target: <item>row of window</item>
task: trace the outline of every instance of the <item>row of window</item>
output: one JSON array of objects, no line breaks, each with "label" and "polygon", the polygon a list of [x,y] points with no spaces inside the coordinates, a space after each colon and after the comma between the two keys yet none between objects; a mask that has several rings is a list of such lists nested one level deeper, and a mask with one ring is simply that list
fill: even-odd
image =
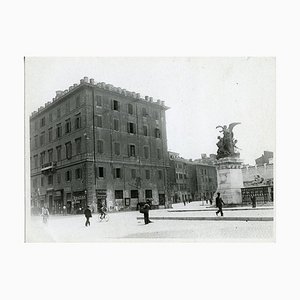
[{"label": "row of window", "polygon": [[[42,176],[41,179],[40,185],[43,187],[45,184],[45,177],[47,180],[48,185],[53,185],[53,175],[51,174],[46,177]],[[83,175],[82,174],[82,170],[81,168],[77,168],[76,170],[75,168],[75,179],[77,180],[81,180]],[[69,182],[72,181],[72,172],[69,170],[65,172],[65,182]],[[61,174],[57,172],[56,176],[57,184],[60,184],[62,180],[61,178]],[[34,178],[33,181],[33,187],[36,188],[37,186],[37,178]]]},{"label": "row of window", "polygon": [[[111,103],[111,109],[115,111],[121,111],[121,105],[120,101],[114,100],[112,98]],[[38,128],[38,121],[39,123],[39,127],[42,128],[46,125],[46,117],[44,116],[40,119],[35,121],[34,126],[36,131]],[[133,104],[129,103],[127,105],[127,113],[133,115],[134,113],[134,108]],[[96,98],[96,106],[101,107],[102,107],[103,103],[103,101],[101,96],[97,95]],[[60,119],[62,116],[62,111],[60,106],[56,110],[56,120]],[[144,117],[148,117],[149,115],[148,111],[146,107],[142,107],[141,112],[142,116]],[[70,99],[65,102],[65,113],[69,113],[70,111]],[[80,96],[77,96],[75,102],[76,108],[80,107],[81,103],[81,99]],[[53,122],[53,112],[49,112],[48,117],[49,123]],[[159,112],[155,110],[153,113],[153,117],[157,120],[159,120]]]},{"label": "row of window", "polygon": [[[137,132],[137,128],[136,123],[131,122],[127,122],[127,132],[132,134],[136,134]],[[101,128],[103,127],[103,119],[101,115],[96,115],[95,118],[95,126]],[[120,123],[118,119],[114,119],[113,122],[113,130],[118,131],[120,131]],[[154,128],[153,135],[156,138],[160,138],[161,136],[161,132],[159,128]],[[143,125],[143,131],[142,131],[144,136],[148,136],[149,134],[148,126],[147,125]]]},{"label": "row of window", "polygon": [[[127,126],[127,132],[132,134],[136,134],[136,124],[128,121]],[[57,124],[55,129],[56,139],[60,138],[62,135],[62,126],[60,122],[59,124]],[[70,133],[72,128],[71,124],[71,120],[70,118],[65,121],[65,134]],[[81,118],[80,114],[79,114],[75,116],[75,130],[81,128]],[[46,139],[46,133],[42,132],[40,136],[39,142],[40,146],[41,146],[45,145]],[[48,142],[52,142],[54,140],[53,133],[53,129],[51,126],[48,130]],[[96,126],[98,127],[102,127],[102,116],[97,115],[96,118]],[[154,137],[156,138],[160,138],[161,136],[160,129],[155,127],[154,132]],[[119,131],[119,120],[115,119],[114,120],[114,130]],[[34,135],[34,147],[38,149],[38,135]],[[144,136],[148,136],[148,126],[143,126],[143,132]]]},{"label": "row of window", "polygon": [[[135,157],[137,156],[136,145],[134,144],[129,144],[127,149],[128,153],[127,153],[129,157]],[[104,154],[105,153],[104,148],[104,141],[102,140],[97,140],[96,152],[100,154]],[[119,142],[115,142],[113,145],[114,149],[114,154],[118,156],[121,155],[121,145]],[[150,150],[149,146],[144,146],[143,149],[143,156],[145,159],[149,159],[150,155]],[[157,148],[156,151],[156,157],[158,160],[162,159],[162,152],[160,148]]]},{"label": "row of window", "polygon": [[[62,124],[58,123],[55,128],[51,127],[48,130],[48,142],[52,142],[55,138],[57,139],[61,137],[62,137]],[[80,129],[81,127],[81,114],[79,113],[75,115],[74,123],[75,121],[75,127],[74,125],[75,130]],[[71,118],[70,118],[65,121],[65,134],[70,133],[72,128],[71,123]],[[44,130],[39,137],[39,145],[41,146],[45,145],[46,141],[46,134]],[[34,135],[34,147],[38,149],[38,135]]]},{"label": "row of window", "polygon": [[[112,171],[113,177],[118,179],[122,179],[124,175],[123,176],[124,170],[121,168],[114,168]],[[138,175],[138,170],[136,169],[131,169],[127,172],[130,172],[130,175],[131,179],[136,179],[138,184],[141,178]],[[97,174],[96,174],[98,178],[105,178],[106,176],[106,171],[105,167],[98,167],[97,170]],[[149,180],[151,179],[151,170],[149,169],[145,169],[144,172],[144,179]],[[161,170],[157,170],[157,178],[158,180],[162,180],[163,178],[163,171]]]},{"label": "row of window", "polygon": [[176,179],[187,179],[187,174],[180,173],[176,173]]},{"label": "row of window", "polygon": [[178,184],[177,186],[179,191],[183,191],[187,190],[187,185],[185,184]]},{"label": "row of window", "polygon": [[[124,195],[123,190],[115,190],[115,199],[123,199]],[[139,198],[138,194],[138,190],[130,190],[130,198]],[[147,199],[152,198],[152,190],[145,190],[145,198]]]},{"label": "row of window", "polygon": [[200,179],[201,182],[213,182],[213,178],[209,177],[207,177],[201,176]]},{"label": "row of window", "polygon": [[[73,145],[71,141],[70,141],[65,144],[65,159],[71,159],[73,155]],[[105,144],[103,140],[97,140],[96,145],[96,152],[99,154],[105,154]],[[75,140],[75,155],[78,155],[82,153],[82,141],[80,137]],[[136,145],[132,144],[128,144],[128,157],[136,157],[137,155],[136,149]],[[121,145],[118,141],[113,144],[114,150],[114,154],[118,156],[121,155]],[[60,145],[56,147],[56,161],[62,161],[62,146]],[[143,146],[143,157],[148,160],[150,156],[150,150],[149,146]],[[40,152],[40,166],[43,166],[46,162],[46,151]],[[49,163],[54,161],[53,148],[47,150],[48,156],[48,161]],[[33,156],[33,167],[38,169],[38,154]],[[156,150],[156,157],[158,160],[162,159],[162,151],[159,147]]]},{"label": "row of window", "polygon": [[[72,149],[72,143],[68,141],[65,145],[65,154],[66,154],[65,158],[67,159],[71,159],[73,154]],[[77,138],[76,140],[75,138],[75,155],[81,154],[82,152],[82,143],[81,138]],[[62,146],[60,145],[56,147],[56,161],[61,161],[62,159]],[[43,166],[46,162],[46,151],[44,151],[40,153],[40,166]],[[54,160],[53,152],[53,148],[52,148],[47,151],[48,155],[48,162],[53,162]],[[34,155],[33,158],[34,169],[38,167],[38,155]]]},{"label": "row of window", "polygon": [[[113,177],[117,179],[122,179],[123,177],[123,170],[120,168],[116,168],[112,169]],[[45,185],[44,179],[47,178],[47,181],[48,185],[53,185],[53,174],[46,176],[45,178],[43,175],[41,178],[41,183],[40,181],[41,187]],[[106,176],[106,168],[104,167],[98,167],[96,176],[99,178],[105,178]],[[75,176],[75,180],[81,180],[83,177],[82,172],[82,168],[76,168],[74,176]],[[65,172],[65,182],[71,182],[72,180],[72,172],[73,171],[69,170]],[[129,169],[131,179],[140,179],[140,177],[137,177],[137,169]],[[145,170],[144,171],[144,176],[143,176],[145,180],[150,180],[151,178],[151,170],[147,169]],[[162,181],[163,177],[163,171],[161,170],[157,170],[157,179]],[[61,178],[61,173],[58,172],[56,175],[57,184],[60,184],[62,179]],[[33,178],[33,187],[36,188],[37,186],[37,178]]]},{"label": "row of window", "polygon": [[[43,128],[46,124],[46,117],[44,116],[40,119],[35,121],[34,126],[35,130],[38,130],[38,124],[40,128]],[[56,109],[56,119],[60,119],[62,115],[62,113],[61,106]],[[65,102],[65,113],[69,113],[70,111],[70,99]],[[76,108],[79,108],[81,104],[81,100],[80,96],[77,96],[75,100],[75,104]],[[49,112],[48,117],[49,123],[53,122],[53,112]]]},{"label": "row of window", "polygon": [[[121,102],[113,99],[111,101],[111,109],[115,111],[121,111]],[[131,115],[132,115],[135,113],[135,109],[132,103],[128,103],[126,107],[126,112]],[[142,107],[141,110],[141,114],[143,117],[147,117],[150,116],[150,115],[147,108],[146,107]],[[98,95],[97,97],[96,95],[96,106],[101,107],[102,107],[103,104],[102,97]],[[155,110],[153,113],[153,115],[154,119],[159,120],[159,112]]]}]

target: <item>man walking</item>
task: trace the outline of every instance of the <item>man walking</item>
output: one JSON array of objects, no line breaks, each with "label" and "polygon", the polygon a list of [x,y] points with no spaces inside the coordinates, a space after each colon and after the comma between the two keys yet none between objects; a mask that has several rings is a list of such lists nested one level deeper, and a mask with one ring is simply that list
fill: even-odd
[{"label": "man walking", "polygon": [[217,194],[216,201],[216,208],[217,206],[218,210],[216,213],[217,217],[219,212],[220,214],[221,212],[221,216],[223,216],[222,205],[224,204],[225,206],[225,204],[220,196],[220,195],[219,191]]},{"label": "man walking", "polygon": [[85,218],[86,216],[86,221],[85,226],[89,226],[87,225],[91,226],[90,225],[89,217],[90,218],[92,217],[91,210],[89,208],[89,207],[88,205],[84,212]]},{"label": "man walking", "polygon": [[149,220],[149,214],[150,206],[150,202],[151,201],[147,200],[143,208],[144,218],[145,225],[149,223],[151,223],[153,222]]}]

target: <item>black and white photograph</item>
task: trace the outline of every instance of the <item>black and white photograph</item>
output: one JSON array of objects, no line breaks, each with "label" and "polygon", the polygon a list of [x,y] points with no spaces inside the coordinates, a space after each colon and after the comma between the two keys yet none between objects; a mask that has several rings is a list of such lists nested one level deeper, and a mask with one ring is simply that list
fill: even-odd
[{"label": "black and white photograph", "polygon": [[26,155],[30,177],[26,179],[29,197],[26,201],[26,242],[86,242],[125,241],[275,241],[274,211],[276,200],[274,196],[275,153],[275,69],[276,61],[274,57],[185,57],[103,58],[91,57],[77,58],[25,57],[25,101],[28,124],[27,136],[30,146]]},{"label": "black and white photograph", "polygon": [[295,0],[278,1],[198,0],[176,1],[111,0],[65,1],[13,1],[1,5],[1,159],[1,294],[3,299],[63,299],[80,300],[90,298],[143,300],[222,299],[239,300],[297,298],[297,271],[300,267],[298,172],[299,68],[299,4]]}]

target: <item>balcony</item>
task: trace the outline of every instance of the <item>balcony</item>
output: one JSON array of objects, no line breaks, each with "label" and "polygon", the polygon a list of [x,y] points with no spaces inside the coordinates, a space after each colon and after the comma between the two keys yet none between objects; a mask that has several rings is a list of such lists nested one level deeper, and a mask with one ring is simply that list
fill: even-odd
[{"label": "balcony", "polygon": [[56,167],[56,162],[49,162],[47,163],[42,165],[41,172],[44,173],[53,173],[55,171]]}]

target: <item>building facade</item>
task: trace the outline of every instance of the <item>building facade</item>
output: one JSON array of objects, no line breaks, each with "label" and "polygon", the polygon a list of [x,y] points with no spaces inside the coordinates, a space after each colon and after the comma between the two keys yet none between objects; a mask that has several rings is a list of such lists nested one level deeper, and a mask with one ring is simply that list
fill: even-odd
[{"label": "building facade", "polygon": [[264,151],[264,153],[262,156],[255,160],[256,164],[255,166],[246,165],[242,167],[242,171],[244,188],[242,188],[242,202],[245,204],[251,203],[251,196],[255,196],[257,202],[262,203],[269,203],[274,201],[274,191],[273,187],[274,183],[274,175],[273,152],[268,151]]},{"label": "building facade", "polygon": [[175,203],[186,201],[190,201],[211,200],[217,189],[217,172],[212,160],[207,160],[203,161],[199,159],[193,161],[180,157],[178,153],[174,152],[169,152],[169,172],[168,172],[170,187],[170,191],[172,202]]},{"label": "building facade", "polygon": [[162,100],[153,101],[153,97],[142,98],[139,93],[132,92],[103,83],[96,83],[93,79],[83,78],[79,84],[75,84],[66,91],[56,91],[56,97],[31,115],[30,122],[31,194],[31,206],[36,208],[46,204],[52,213],[59,212],[65,204],[69,213],[78,212],[89,204],[95,212],[102,201],[111,210],[135,209],[138,203],[150,199],[154,206],[168,207],[169,203],[167,195],[167,171],[169,162],[167,148],[166,123],[165,113],[168,108]]}]

